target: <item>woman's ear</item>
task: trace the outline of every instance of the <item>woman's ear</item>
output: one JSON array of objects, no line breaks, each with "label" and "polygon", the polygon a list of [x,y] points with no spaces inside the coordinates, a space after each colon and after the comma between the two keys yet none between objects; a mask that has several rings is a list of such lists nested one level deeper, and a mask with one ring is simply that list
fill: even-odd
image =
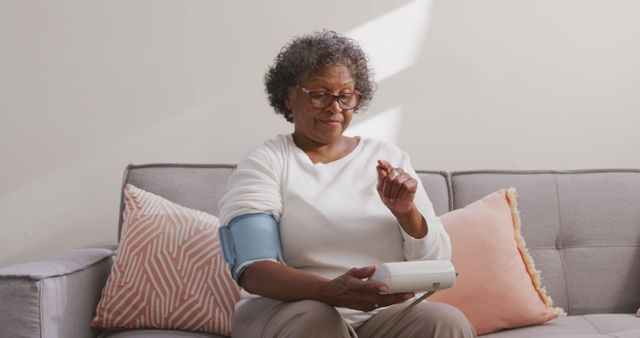
[{"label": "woman's ear", "polygon": [[289,95],[287,93],[287,95],[284,100],[285,107],[290,111],[291,111],[291,104]]},{"label": "woman's ear", "polygon": [[292,108],[291,98],[293,94],[293,92],[290,87],[287,91],[287,94],[284,99],[284,103],[286,108],[290,111],[292,110],[291,106]]}]

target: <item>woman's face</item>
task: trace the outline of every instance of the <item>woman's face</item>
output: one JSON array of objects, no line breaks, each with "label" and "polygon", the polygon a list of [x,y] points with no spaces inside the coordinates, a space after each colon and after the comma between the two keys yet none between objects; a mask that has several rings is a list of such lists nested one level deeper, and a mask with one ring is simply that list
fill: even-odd
[{"label": "woman's face", "polygon": [[[291,87],[284,103],[292,112],[295,129],[294,133],[297,137],[301,137],[319,144],[329,144],[339,141],[343,132],[347,129],[351,121],[354,109],[343,110],[335,99],[327,108],[316,108],[311,105],[309,95],[299,88]],[[335,95],[346,93],[353,93],[355,89],[355,81],[349,69],[344,66],[323,66],[315,72],[303,77],[299,82],[299,86],[311,91],[326,91]]]}]

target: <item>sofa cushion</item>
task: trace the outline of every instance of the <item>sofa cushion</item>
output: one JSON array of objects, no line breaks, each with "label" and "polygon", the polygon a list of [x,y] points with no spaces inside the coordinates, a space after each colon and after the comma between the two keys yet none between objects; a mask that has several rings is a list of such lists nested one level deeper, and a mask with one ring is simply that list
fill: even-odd
[{"label": "sofa cushion", "polygon": [[452,288],[438,292],[430,298],[431,301],[447,303],[457,307],[467,316],[478,334],[484,334],[508,328],[518,327],[545,322],[564,312],[561,308],[553,308],[551,299],[547,296],[540,283],[539,273],[527,251],[525,242],[520,233],[520,223],[514,189],[502,189],[462,208],[441,216],[445,228],[451,237],[452,247],[452,261],[459,275],[457,282]]},{"label": "sofa cushion", "polygon": [[640,337],[640,320],[631,314],[594,314],[592,315],[585,315],[561,317],[543,324],[516,329],[508,330],[482,336],[484,338],[594,338],[614,337],[623,338],[635,338]]},{"label": "sofa cushion", "polygon": [[449,184],[448,175],[446,172],[426,171],[417,171],[417,173],[422,182],[422,184],[434,208],[435,213],[439,216],[451,211],[451,197],[449,191]]},{"label": "sofa cushion", "polygon": [[603,313],[632,313],[637,310],[640,290],[637,286],[640,275],[640,201],[640,170],[613,170],[533,171],[469,171],[451,173],[451,183],[454,209],[462,207],[504,186],[514,186],[518,191],[518,198],[523,225],[523,235],[527,240],[528,248],[536,263],[537,268],[543,271],[543,283],[556,306],[563,307],[570,314]]},{"label": "sofa cushion", "polygon": [[222,261],[216,230],[219,223],[217,218],[204,212],[183,207],[156,195],[128,184],[124,188],[125,205],[122,240],[119,245],[114,265],[103,292],[92,327],[107,328],[152,328],[179,329],[224,334],[230,334],[230,322],[234,306],[239,298],[239,290],[230,277],[227,266]]},{"label": "sofa cushion", "polygon": [[[89,326],[93,312],[100,296],[100,292],[111,268],[113,251],[108,249],[93,248],[71,250],[61,255],[52,256],[41,260],[16,265],[0,269],[0,337],[88,337],[95,336],[95,332]],[[73,320],[59,320],[62,318],[73,318]]]}]

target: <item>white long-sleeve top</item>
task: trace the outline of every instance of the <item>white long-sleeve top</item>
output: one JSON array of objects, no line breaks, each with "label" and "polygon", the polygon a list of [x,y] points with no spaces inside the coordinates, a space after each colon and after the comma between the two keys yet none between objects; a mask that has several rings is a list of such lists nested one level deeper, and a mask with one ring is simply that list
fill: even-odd
[{"label": "white long-sleeve top", "polygon": [[[451,260],[450,239],[435,212],[421,181],[410,164],[409,156],[394,145],[384,141],[368,138],[361,138],[355,149],[345,157],[329,163],[313,163],[307,155],[296,146],[291,135],[278,135],[277,137],[253,148],[241,161],[228,182],[227,191],[220,201],[219,206],[221,224],[225,225],[235,217],[248,213],[265,212],[273,215],[279,226],[284,261],[291,267],[331,279],[336,278],[351,268],[396,261],[442,259]],[[376,190],[378,180],[376,168],[378,159],[388,161],[395,167],[400,167],[417,180],[418,188],[414,202],[426,220],[428,227],[428,235],[418,240],[406,233],[393,215],[382,202]],[[378,311],[365,312],[344,308],[336,308],[351,325],[357,326]],[[243,290],[242,297],[236,308],[249,298],[258,297]]]}]

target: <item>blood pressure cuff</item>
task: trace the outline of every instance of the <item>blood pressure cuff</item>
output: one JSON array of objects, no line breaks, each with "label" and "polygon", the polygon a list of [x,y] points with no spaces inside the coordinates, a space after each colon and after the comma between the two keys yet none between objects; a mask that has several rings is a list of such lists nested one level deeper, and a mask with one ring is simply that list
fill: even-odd
[{"label": "blood pressure cuff", "polygon": [[238,216],[234,218],[225,226],[219,228],[218,233],[225,262],[230,265],[231,275],[237,284],[239,284],[240,276],[249,265],[257,261],[269,260],[282,263],[282,251],[279,233],[279,226],[272,215],[265,213],[255,213]]}]

